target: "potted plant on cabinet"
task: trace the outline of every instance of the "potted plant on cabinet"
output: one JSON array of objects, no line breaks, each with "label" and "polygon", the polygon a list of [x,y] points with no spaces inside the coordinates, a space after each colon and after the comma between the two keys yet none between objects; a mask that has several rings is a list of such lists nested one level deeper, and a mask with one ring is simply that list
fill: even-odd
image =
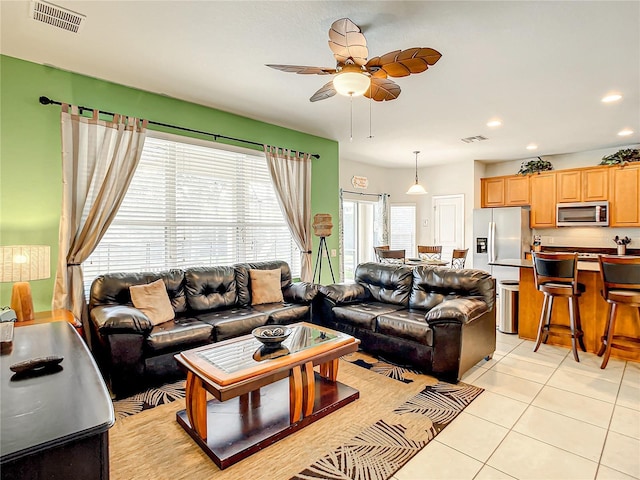
[{"label": "potted plant on cabinet", "polygon": [[553,170],[553,166],[548,160],[543,160],[539,157],[534,160],[524,161],[521,165],[517,175],[528,175],[544,171],[548,171]]}]

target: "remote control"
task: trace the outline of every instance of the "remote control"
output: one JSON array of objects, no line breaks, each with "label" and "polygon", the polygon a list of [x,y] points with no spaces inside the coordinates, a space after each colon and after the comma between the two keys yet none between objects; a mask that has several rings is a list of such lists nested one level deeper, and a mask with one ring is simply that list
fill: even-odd
[{"label": "remote control", "polygon": [[54,356],[41,357],[35,358],[20,362],[14,364],[9,367],[13,372],[20,373],[41,368],[46,368],[58,365],[64,358],[61,356]]}]

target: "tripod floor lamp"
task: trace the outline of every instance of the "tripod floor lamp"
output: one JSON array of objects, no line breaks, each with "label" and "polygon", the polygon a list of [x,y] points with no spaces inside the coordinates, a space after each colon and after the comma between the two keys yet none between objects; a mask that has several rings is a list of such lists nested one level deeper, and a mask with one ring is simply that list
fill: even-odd
[{"label": "tripod floor lamp", "polygon": [[315,214],[313,224],[314,234],[320,238],[318,252],[314,269],[313,280],[314,283],[320,283],[322,275],[322,267],[323,259],[326,258],[329,266],[333,283],[335,283],[335,278],[326,242],[326,237],[330,236],[333,226],[331,216],[330,214]]}]

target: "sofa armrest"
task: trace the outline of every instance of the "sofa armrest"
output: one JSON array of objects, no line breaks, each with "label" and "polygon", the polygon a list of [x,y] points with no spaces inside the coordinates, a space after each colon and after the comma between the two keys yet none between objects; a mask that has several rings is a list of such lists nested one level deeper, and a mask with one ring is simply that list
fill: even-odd
[{"label": "sofa armrest", "polygon": [[146,315],[136,308],[124,305],[108,305],[93,308],[90,313],[91,319],[97,329],[101,334],[120,333],[129,333],[146,334],[152,330],[153,326],[150,319]]},{"label": "sofa armrest", "polygon": [[469,324],[490,310],[486,302],[482,299],[470,297],[447,300],[439,304],[425,314],[425,319],[429,325],[434,325],[444,322],[449,322],[453,320],[465,324]]},{"label": "sofa armrest", "polygon": [[356,302],[366,300],[369,296],[368,290],[362,285],[358,283],[343,283],[341,284],[336,284],[325,286],[320,285],[318,288],[320,293],[337,305]]},{"label": "sofa armrest", "polygon": [[293,303],[304,304],[310,304],[318,293],[318,285],[306,282],[297,282],[293,283],[283,290],[283,296],[285,301]]}]

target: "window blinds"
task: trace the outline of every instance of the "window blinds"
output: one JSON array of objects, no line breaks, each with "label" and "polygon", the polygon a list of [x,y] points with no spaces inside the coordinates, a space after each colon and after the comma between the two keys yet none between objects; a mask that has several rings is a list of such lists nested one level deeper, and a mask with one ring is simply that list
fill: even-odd
[{"label": "window blinds", "polygon": [[83,265],[86,291],[96,276],[111,272],[159,271],[174,268],[214,265],[229,265],[240,262],[280,259],[288,262],[295,277],[300,275],[300,256],[279,207],[267,169],[266,160],[263,156],[223,150],[214,147],[159,138],[147,137],[140,162],[128,191],[115,219],[97,248]]},{"label": "window blinds", "polygon": [[416,225],[416,205],[391,204],[390,209],[390,245],[392,249],[404,249],[406,257],[416,256],[416,237],[415,233]]}]

